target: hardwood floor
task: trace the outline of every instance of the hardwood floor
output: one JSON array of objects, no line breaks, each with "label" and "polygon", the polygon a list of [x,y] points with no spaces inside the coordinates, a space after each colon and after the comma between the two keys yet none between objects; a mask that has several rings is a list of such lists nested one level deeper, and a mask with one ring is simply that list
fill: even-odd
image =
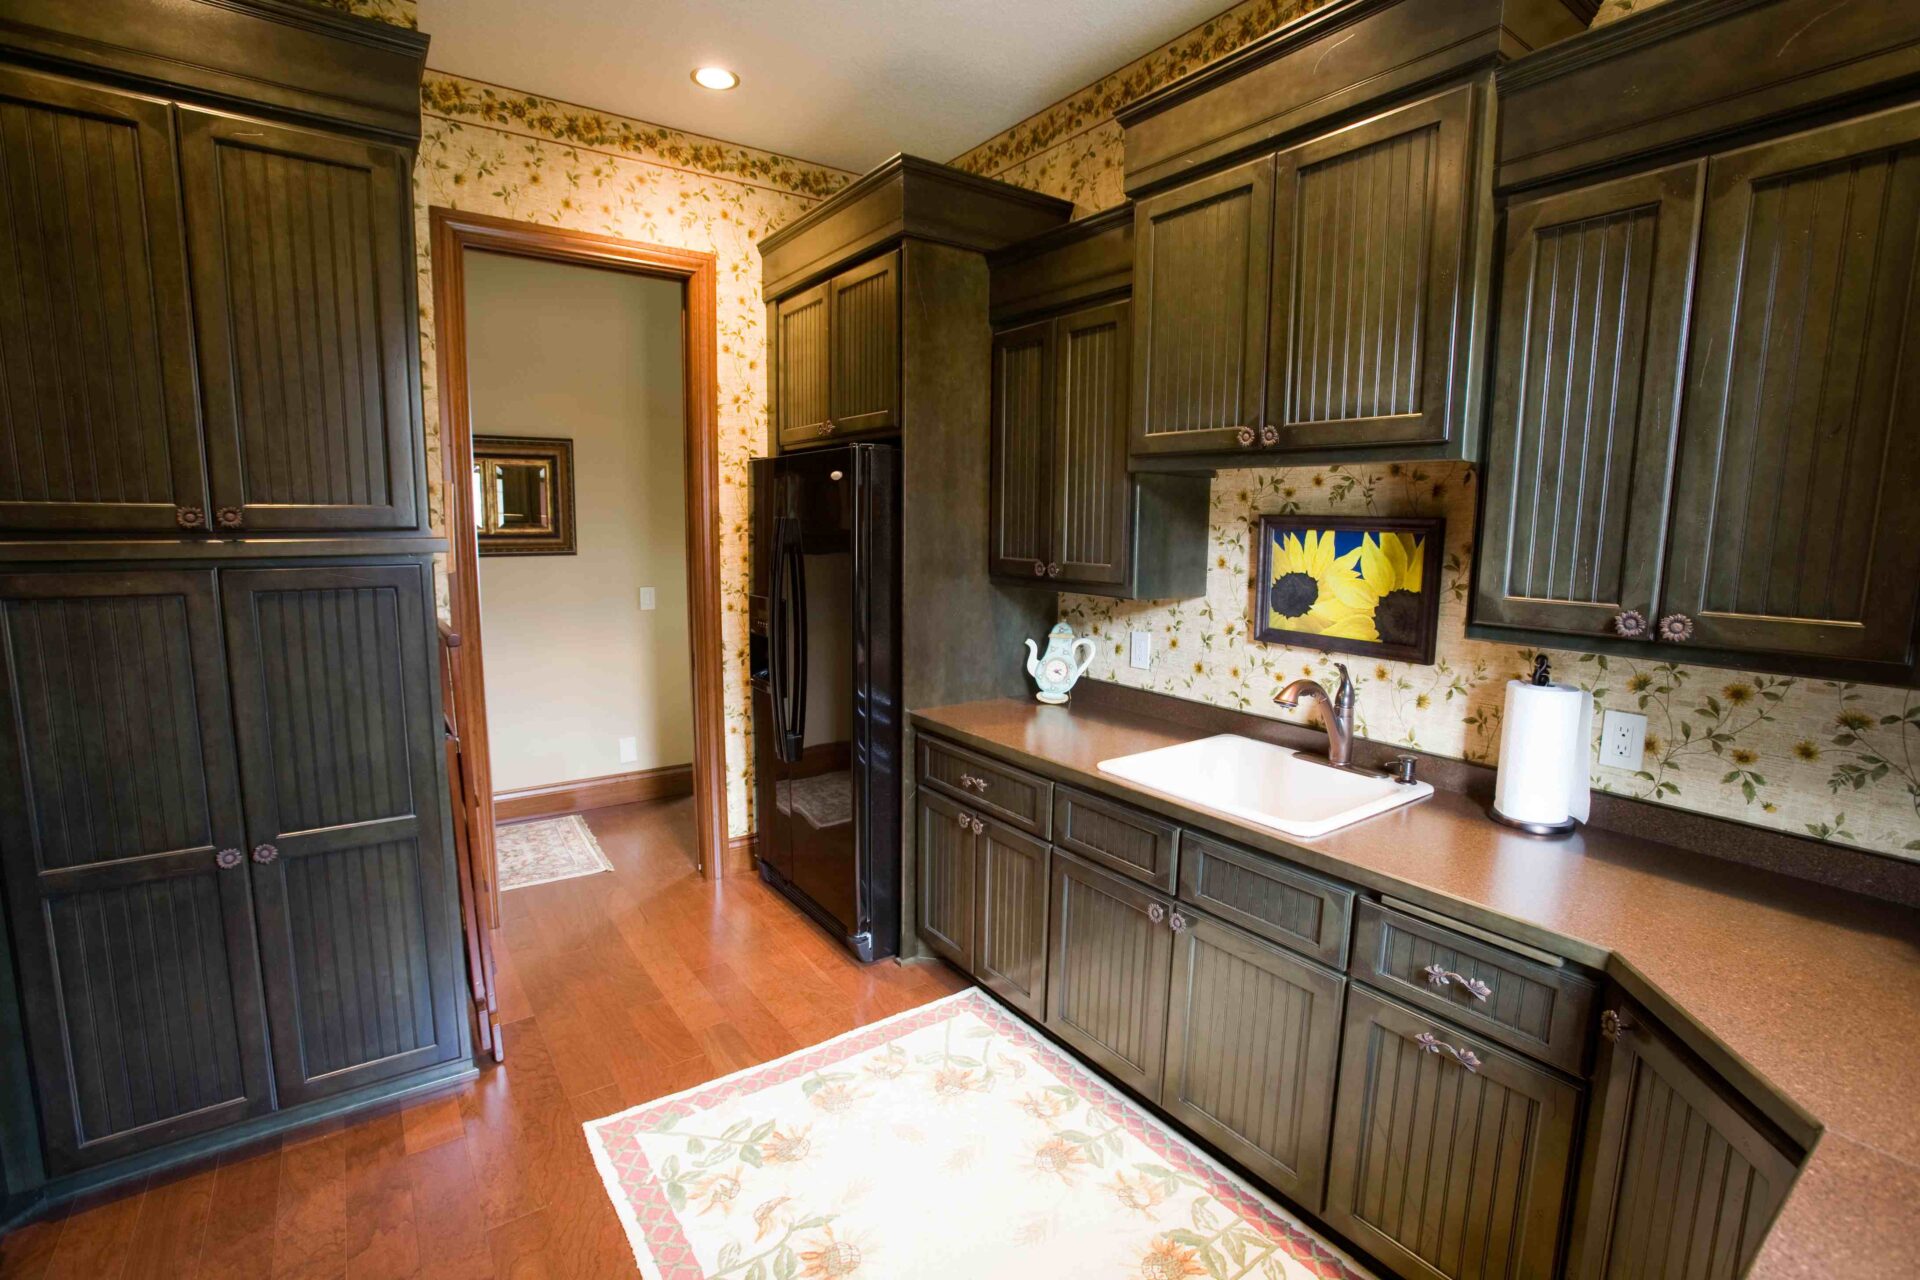
[{"label": "hardwood floor", "polygon": [[693,871],[691,799],[590,811],[585,815],[615,867],[614,873],[525,888],[504,895],[499,964],[508,1061],[463,1088],[291,1136],[94,1198],[0,1239],[0,1278],[153,1277],[183,1280],[445,1277],[553,1280],[636,1274],[631,1255],[579,1128],[584,1122],[767,1060],[960,989],[964,980],[939,963],[859,965],[754,876],[707,883]]}]

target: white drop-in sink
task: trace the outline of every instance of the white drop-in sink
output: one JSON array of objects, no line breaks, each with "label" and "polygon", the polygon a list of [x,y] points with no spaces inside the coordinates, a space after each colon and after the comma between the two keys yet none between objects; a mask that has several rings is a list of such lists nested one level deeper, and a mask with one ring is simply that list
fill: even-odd
[{"label": "white drop-in sink", "polygon": [[1423,798],[1434,792],[1429,783],[1401,784],[1385,777],[1336,768],[1284,747],[1236,735],[1222,735],[1098,762],[1100,771],[1173,797],[1301,838],[1316,837]]}]

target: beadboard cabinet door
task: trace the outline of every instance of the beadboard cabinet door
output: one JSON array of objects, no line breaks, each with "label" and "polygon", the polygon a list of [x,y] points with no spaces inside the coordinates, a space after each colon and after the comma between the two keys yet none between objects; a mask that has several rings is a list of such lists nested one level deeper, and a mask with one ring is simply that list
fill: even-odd
[{"label": "beadboard cabinet door", "polygon": [[1134,335],[1131,453],[1138,455],[1224,452],[1254,446],[1264,407],[1275,162],[1269,155],[1144,199],[1135,206]]},{"label": "beadboard cabinet door", "polygon": [[979,819],[935,791],[922,786],[917,795],[917,925],[923,940],[936,952],[969,973],[974,967],[976,864],[977,841],[970,825]]},{"label": "beadboard cabinet door", "polygon": [[1702,166],[1698,162],[1515,204],[1508,211],[1493,404],[1486,454],[1485,509],[1474,603],[1475,621],[1575,634],[1612,635],[1614,619],[1625,610],[1655,617],[1675,440]]},{"label": "beadboard cabinet door", "polygon": [[899,300],[900,254],[896,251],[838,274],[830,282],[831,376],[829,380],[830,419],[835,438],[893,431],[900,426]]},{"label": "beadboard cabinet door", "polygon": [[1346,979],[1239,930],[1176,907],[1170,920],[1175,940],[1162,1107],[1297,1203],[1317,1211],[1322,1199]]},{"label": "beadboard cabinet door", "polygon": [[1165,1055],[1169,982],[1173,947],[1166,899],[1133,881],[1091,865],[1055,847],[1052,859],[1050,964],[1045,1025],[1077,1051],[1150,1102],[1159,1100]]},{"label": "beadboard cabinet door", "polygon": [[1688,646],[1911,665],[1920,599],[1920,502],[1920,300],[1920,107],[1911,105],[1714,157],[1707,172],[1699,288],[1691,344],[1672,537],[1662,611],[1691,619],[1691,638],[1670,648],[1679,662]]},{"label": "beadboard cabinet door", "polygon": [[409,529],[419,524],[424,466],[414,455],[419,429],[409,156],[402,148],[183,107],[179,109],[182,168],[215,530],[233,532]]},{"label": "beadboard cabinet door", "polygon": [[226,570],[222,592],[275,1069],[282,1104],[312,1100],[450,1059],[463,1052],[462,993],[450,859],[442,843],[440,752],[429,630],[431,587],[423,565]]},{"label": "beadboard cabinet door", "polygon": [[1467,401],[1469,324],[1467,234],[1471,180],[1470,156],[1475,88],[1467,86],[1409,105],[1278,153],[1274,181],[1272,309],[1264,445],[1284,450],[1446,443],[1465,428],[1459,418]]},{"label": "beadboard cabinet door", "polygon": [[172,115],[168,104],[147,97],[7,67],[0,68],[0,295],[0,475],[0,529],[169,532],[206,527],[206,500]]},{"label": "beadboard cabinet door", "polygon": [[1056,410],[1054,321],[1048,320],[996,332],[992,350],[991,465],[989,536],[989,572],[1007,578],[1045,578],[1053,551],[1052,478],[1055,463],[1054,416]]},{"label": "beadboard cabinet door", "polygon": [[1036,1020],[1045,1018],[1049,873],[1049,850],[1046,843],[989,820],[976,840],[976,928],[974,976],[999,997]]},{"label": "beadboard cabinet door", "polygon": [[777,441],[783,448],[806,443],[824,436],[830,423],[829,382],[830,372],[829,285],[824,283],[776,302],[771,309],[775,333],[773,348],[773,409]]},{"label": "beadboard cabinet door", "polygon": [[1123,584],[1128,576],[1134,494],[1127,472],[1125,429],[1131,350],[1128,302],[1118,302],[1071,312],[1054,321],[1056,356],[1054,427],[1050,514],[1053,550],[1048,562],[1049,576],[1074,586],[1108,587]]},{"label": "beadboard cabinet door", "polygon": [[0,577],[0,852],[49,1166],[56,1174],[122,1157],[265,1113],[273,1106],[248,868],[240,855],[245,838],[212,572],[147,571],[136,573],[53,573]]}]

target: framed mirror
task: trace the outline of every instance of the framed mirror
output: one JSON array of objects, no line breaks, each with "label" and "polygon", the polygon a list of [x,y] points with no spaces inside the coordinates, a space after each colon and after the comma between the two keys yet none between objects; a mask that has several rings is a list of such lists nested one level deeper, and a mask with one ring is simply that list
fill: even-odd
[{"label": "framed mirror", "polygon": [[576,553],[572,441],[568,438],[477,436],[473,437],[473,499],[479,555],[570,555]]}]

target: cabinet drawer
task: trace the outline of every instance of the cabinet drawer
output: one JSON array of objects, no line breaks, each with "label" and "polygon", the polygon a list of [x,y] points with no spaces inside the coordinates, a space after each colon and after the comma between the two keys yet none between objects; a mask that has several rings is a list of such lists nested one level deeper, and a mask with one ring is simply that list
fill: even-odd
[{"label": "cabinet drawer", "polygon": [[1596,991],[1592,983],[1574,973],[1538,963],[1440,926],[1369,902],[1361,902],[1349,970],[1354,977],[1421,1007],[1445,1014],[1464,1027],[1574,1074],[1580,1074],[1586,1061],[1587,1037]]},{"label": "cabinet drawer", "polygon": [[1347,888],[1187,829],[1181,837],[1178,897],[1257,934],[1336,968],[1344,968],[1354,892]]},{"label": "cabinet drawer", "polygon": [[1053,784],[1049,781],[937,739],[923,736],[918,738],[919,779],[966,801],[972,808],[1043,839],[1048,836]]},{"label": "cabinet drawer", "polygon": [[1165,892],[1173,892],[1175,882],[1175,856],[1180,829],[1172,823],[1109,800],[1062,786],[1056,789],[1053,802],[1054,843]]}]

